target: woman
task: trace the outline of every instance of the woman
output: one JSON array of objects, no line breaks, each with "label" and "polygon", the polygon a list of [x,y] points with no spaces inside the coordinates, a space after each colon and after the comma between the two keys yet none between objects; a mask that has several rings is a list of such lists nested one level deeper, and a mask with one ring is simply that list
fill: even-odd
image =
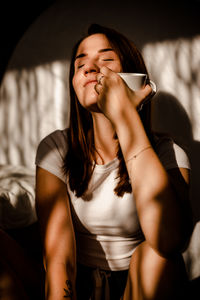
[{"label": "woman", "polygon": [[126,72],[147,73],[143,58],[133,43],[125,37],[112,29],[93,24],[88,28],[88,34],[77,43],[73,51],[70,70],[71,116],[69,130],[57,130],[45,138],[39,145],[36,160],[37,169],[36,176],[36,197],[37,209],[44,245],[44,262],[46,273],[46,300],[56,300],[65,298],[74,299],[125,299],[183,299],[185,284],[187,280],[181,253],[189,238],[192,226],[188,199],[189,165],[185,152],[168,138],[159,138],[152,133],[150,125],[151,103],[145,104],[139,113],[137,108],[152,92],[150,85],[136,92],[131,91],[117,73]]}]

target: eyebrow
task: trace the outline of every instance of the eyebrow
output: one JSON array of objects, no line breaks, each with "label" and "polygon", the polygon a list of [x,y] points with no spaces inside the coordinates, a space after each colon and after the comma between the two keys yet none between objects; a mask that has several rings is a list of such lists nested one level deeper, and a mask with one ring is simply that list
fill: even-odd
[{"label": "eyebrow", "polygon": [[[106,48],[98,50],[98,53],[102,53],[110,51],[115,51],[111,48]],[[87,56],[87,54],[83,53],[79,54],[79,55],[75,57],[75,61],[76,60],[83,57]]]}]

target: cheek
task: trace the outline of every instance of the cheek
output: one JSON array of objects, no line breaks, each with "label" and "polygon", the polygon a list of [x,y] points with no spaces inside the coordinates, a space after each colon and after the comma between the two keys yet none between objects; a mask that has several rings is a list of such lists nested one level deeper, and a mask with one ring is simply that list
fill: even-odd
[{"label": "cheek", "polygon": [[116,62],[107,66],[109,68],[114,72],[119,73],[117,72],[122,72],[122,67],[120,62]]},{"label": "cheek", "polygon": [[76,93],[76,79],[75,75],[72,79],[72,85]]},{"label": "cheek", "polygon": [[119,61],[116,65],[116,66],[114,71],[117,72],[122,72],[122,67],[120,62]]},{"label": "cheek", "polygon": [[74,76],[72,80],[72,84],[75,92],[78,98],[79,98],[80,92],[80,87],[79,78],[78,80],[77,76]]}]

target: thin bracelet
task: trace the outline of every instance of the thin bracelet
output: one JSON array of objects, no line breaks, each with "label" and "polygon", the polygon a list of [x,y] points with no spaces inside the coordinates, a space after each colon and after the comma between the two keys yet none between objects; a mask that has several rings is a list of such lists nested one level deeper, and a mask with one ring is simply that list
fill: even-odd
[{"label": "thin bracelet", "polygon": [[146,147],[141,150],[136,154],[131,157],[125,161],[126,163],[131,160],[134,159],[138,158],[136,157],[138,156],[143,152],[150,148],[151,148],[153,147],[150,146]]}]

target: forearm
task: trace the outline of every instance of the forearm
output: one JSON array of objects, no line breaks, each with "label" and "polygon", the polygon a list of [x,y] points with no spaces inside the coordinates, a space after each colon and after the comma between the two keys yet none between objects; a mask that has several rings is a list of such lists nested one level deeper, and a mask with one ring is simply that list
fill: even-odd
[{"label": "forearm", "polygon": [[46,243],[45,254],[45,266],[46,274],[45,291],[47,300],[61,300],[66,298],[70,300],[76,300],[76,292],[75,288],[76,276],[76,247],[75,243],[74,236],[71,236],[71,231],[64,230],[65,236],[60,235],[61,241],[57,240],[55,243],[50,246],[50,243]]},{"label": "forearm", "polygon": [[[181,208],[181,204],[176,197],[171,187],[168,175],[159,160],[152,147],[150,149],[150,142],[146,134],[141,121],[137,112],[135,109],[130,107],[126,112],[126,114],[115,126],[119,141],[124,157],[131,182],[139,218],[146,240],[155,248],[163,252],[169,252],[179,246],[181,237],[182,236],[183,222],[185,216]],[[146,149],[145,152],[141,150]]]},{"label": "forearm", "polygon": [[52,261],[47,264],[46,271],[45,289],[46,299],[49,300],[64,300],[62,299],[76,300],[75,282],[76,278],[76,268],[74,263],[65,264],[61,263],[55,261],[55,262]]}]

